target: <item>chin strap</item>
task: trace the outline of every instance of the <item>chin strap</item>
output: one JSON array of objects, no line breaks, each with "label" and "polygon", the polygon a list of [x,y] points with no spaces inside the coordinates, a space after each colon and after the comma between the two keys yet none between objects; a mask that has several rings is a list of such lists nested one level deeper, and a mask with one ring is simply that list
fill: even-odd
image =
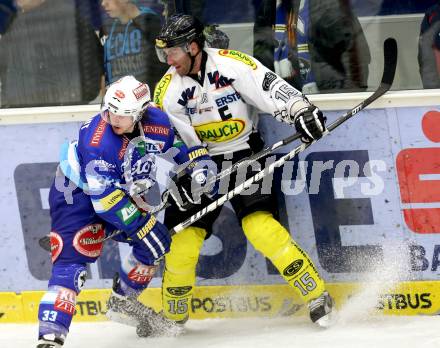
[{"label": "chin strap", "polygon": [[200,54],[201,54],[202,50],[201,50],[194,56],[192,56],[189,51],[188,53],[189,57],[190,57],[191,61],[190,69],[189,70],[188,75],[192,73],[191,72],[193,69],[195,62],[196,57]]}]

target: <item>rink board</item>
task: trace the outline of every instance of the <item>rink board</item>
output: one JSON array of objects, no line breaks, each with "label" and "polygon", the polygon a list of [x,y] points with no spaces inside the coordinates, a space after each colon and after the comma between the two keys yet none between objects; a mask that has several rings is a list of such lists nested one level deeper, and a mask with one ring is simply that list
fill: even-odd
[{"label": "rink board", "polygon": [[[298,158],[288,162],[274,176],[273,181],[269,175],[263,181],[264,188],[277,192],[279,221],[288,229],[294,239],[310,256],[323,279],[329,283],[362,282],[367,271],[379,265],[404,277],[398,277],[403,281],[440,281],[440,109],[435,105],[431,107],[391,107],[364,111],[300,154]],[[0,263],[4,269],[0,274],[0,291],[22,292],[45,290],[51,274],[51,262],[49,254],[39,246],[38,240],[51,230],[48,194],[58,162],[58,150],[63,142],[78,137],[79,122],[0,125],[0,169],[0,236]],[[202,286],[239,286],[243,284],[266,285],[283,283],[278,273],[248,242],[230,205],[226,204],[219,218],[214,225],[212,236],[206,241],[200,256],[197,276]],[[88,268],[87,289],[111,288],[112,277],[129,250],[124,244],[109,241],[104,244],[103,256]],[[264,114],[259,123],[267,144],[272,144],[291,135],[293,129]],[[158,289],[161,285],[161,274],[156,275],[149,286]],[[340,116],[340,111],[325,112],[330,122]],[[297,143],[280,148],[276,154],[280,156],[293,148]]]},{"label": "rink board", "polygon": [[[264,285],[260,286],[202,286],[196,288],[192,302],[190,317],[192,319],[289,316],[292,315],[303,316],[307,314],[306,306],[298,300],[290,287],[286,285]],[[327,285],[329,292],[334,296],[337,308],[343,307],[351,300],[359,299],[364,304],[369,301],[372,315],[440,315],[440,281],[436,282],[404,282],[394,286],[387,286],[382,283],[343,283]],[[0,323],[15,323],[36,322],[39,302],[44,292],[40,291],[25,291],[20,294],[1,292],[0,297]],[[106,303],[111,291],[104,289],[84,290],[77,299],[75,321],[102,321],[107,320],[105,316]],[[145,290],[140,298],[142,302],[152,307],[159,312],[161,308],[161,295],[159,287]]]},{"label": "rink board", "polygon": [[[287,162],[278,175],[277,190],[279,219],[295,240],[309,255],[340,307],[346,298],[355,296],[356,284],[370,279],[378,283],[370,285],[365,301],[372,301],[371,308],[378,307],[380,312],[399,315],[434,315],[440,312],[438,283],[440,279],[440,111],[438,105],[411,107],[401,98],[397,103],[390,98],[378,108],[366,110],[300,154],[297,160]],[[30,121],[21,123],[22,115],[10,123],[4,123],[4,118],[0,112],[0,168],[0,233],[1,237],[0,250],[0,322],[35,322],[38,303],[51,275],[50,255],[38,245],[38,240],[50,230],[48,193],[58,161],[58,150],[63,142],[77,138],[81,119],[72,118],[70,111],[61,112],[59,108],[46,108],[43,113],[52,112],[46,118],[28,114]],[[304,307],[293,301],[295,297],[274,268],[247,240],[230,206],[226,206],[213,228],[213,234],[206,242],[201,252],[197,269],[197,287],[191,310],[193,318],[256,316],[274,316],[294,312],[304,315]],[[94,264],[89,265],[85,289],[78,299],[76,320],[103,320],[106,300],[114,274],[130,249],[124,244],[109,241],[104,244],[103,256]],[[272,144],[292,134],[292,128],[277,122],[271,116],[263,116],[260,125],[266,144]],[[143,298],[158,310],[160,302],[161,273],[157,272]],[[387,290],[385,282],[392,278],[404,282],[398,289]],[[341,115],[342,111],[325,111],[330,123]],[[290,151],[297,143],[280,148],[278,156]],[[373,278],[369,274],[376,268],[384,273]],[[88,109],[83,114],[94,115]],[[336,106],[341,107],[340,101],[335,100]]]}]

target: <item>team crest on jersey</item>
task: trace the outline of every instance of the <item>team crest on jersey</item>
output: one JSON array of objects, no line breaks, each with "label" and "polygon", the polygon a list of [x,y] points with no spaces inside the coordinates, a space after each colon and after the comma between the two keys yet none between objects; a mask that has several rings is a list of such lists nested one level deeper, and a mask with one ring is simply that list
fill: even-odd
[{"label": "team crest on jersey", "polygon": [[200,104],[204,104],[208,103],[208,95],[207,93],[203,93],[202,95]]},{"label": "team crest on jersey", "polygon": [[187,105],[188,101],[194,98],[195,90],[196,90],[196,86],[191,86],[193,87],[187,88],[181,93],[181,98],[177,101],[180,105],[185,106]]},{"label": "team crest on jersey", "polygon": [[241,62],[249,66],[254,70],[258,69],[257,68],[257,64],[247,55],[239,51],[231,50],[229,50],[225,49],[227,50],[219,50],[219,55],[231,58]]},{"label": "team crest on jersey", "polygon": [[269,91],[270,87],[275,80],[277,79],[277,75],[270,71],[266,73],[262,84],[262,87],[264,91]]},{"label": "team crest on jersey", "polygon": [[209,80],[210,84],[211,84],[215,85],[216,89],[226,87],[232,85],[232,84],[235,80],[231,78],[229,78],[219,74],[219,73],[216,69],[216,71],[207,73],[207,76]]},{"label": "team crest on jersey", "polygon": [[153,99],[154,97],[154,103],[161,108],[163,107],[163,99],[167,89],[170,83],[172,78],[172,74],[167,74],[162,77],[162,78],[158,83],[155,89]]},{"label": "team crest on jersey", "polygon": [[245,127],[245,123],[243,120],[235,119],[228,119],[230,120],[216,122],[195,126],[194,127],[201,141],[214,142],[221,142],[228,141],[235,138],[242,133]]}]

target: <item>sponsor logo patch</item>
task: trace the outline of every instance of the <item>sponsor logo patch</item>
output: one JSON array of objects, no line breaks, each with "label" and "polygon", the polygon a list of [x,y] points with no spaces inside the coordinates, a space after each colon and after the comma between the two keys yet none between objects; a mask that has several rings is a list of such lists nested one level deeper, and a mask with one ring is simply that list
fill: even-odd
[{"label": "sponsor logo patch", "polygon": [[132,281],[138,284],[148,284],[151,280],[156,272],[157,266],[152,266],[142,265],[138,264],[137,266],[128,273],[128,278]]},{"label": "sponsor logo patch", "polygon": [[125,96],[124,92],[120,90],[116,90],[115,92],[115,96],[120,99],[124,99],[125,97]]},{"label": "sponsor logo patch", "polygon": [[245,123],[243,120],[235,119],[229,119],[229,120],[210,123],[197,126],[194,127],[201,141],[216,142],[221,142],[228,141],[236,137],[242,133],[245,127]]},{"label": "sponsor logo patch", "polygon": [[97,147],[99,146],[106,129],[107,123],[104,119],[101,119],[96,127],[89,144],[90,146]]},{"label": "sponsor logo patch", "polygon": [[124,136],[123,136],[122,140],[122,144],[118,154],[118,159],[121,160],[122,160],[126,152],[129,142],[129,141],[128,137]]},{"label": "sponsor logo patch", "polygon": [[165,48],[167,46],[166,42],[160,39],[156,39],[156,46],[159,48]]},{"label": "sponsor logo patch", "polygon": [[99,201],[101,206],[104,211],[108,211],[120,201],[122,200],[125,195],[125,193],[121,190],[117,189],[105,197],[100,199]]},{"label": "sponsor logo patch", "polygon": [[422,309],[428,309],[432,307],[431,293],[425,292],[427,293],[400,293],[384,294],[380,295],[378,300],[377,309],[382,310],[387,310]]},{"label": "sponsor logo patch", "polygon": [[200,157],[208,155],[208,150],[205,148],[198,148],[188,153],[188,156],[191,161]]},{"label": "sponsor logo patch", "polygon": [[247,55],[246,54],[239,51],[231,50],[220,50],[219,53],[222,56],[231,58],[241,62],[249,66],[254,70],[258,69],[257,68],[257,64]]},{"label": "sponsor logo patch", "polygon": [[302,267],[304,262],[302,259],[298,259],[293,262],[283,270],[283,275],[288,277],[291,276],[292,276],[299,272]]},{"label": "sponsor logo patch", "polygon": [[63,241],[61,237],[58,233],[51,231],[49,235],[50,239],[51,253],[51,257],[52,263],[54,263],[60,254],[63,248]]},{"label": "sponsor logo patch", "polygon": [[157,84],[155,89],[153,99],[154,97],[154,103],[161,108],[163,107],[163,98],[172,78],[172,74],[167,74],[162,77],[162,78]]},{"label": "sponsor logo patch", "polygon": [[269,91],[270,87],[271,84],[277,79],[277,75],[272,72],[267,72],[265,75],[262,85],[263,90],[265,91]]},{"label": "sponsor logo patch", "polygon": [[72,290],[64,288],[65,289],[62,289],[58,290],[57,296],[55,300],[54,306],[55,310],[57,310],[65,313],[69,315],[73,316],[75,310],[76,298],[76,293]]},{"label": "sponsor logo patch", "polygon": [[153,214],[151,216],[147,223],[143,226],[141,230],[137,232],[137,235],[139,239],[143,239],[151,230],[154,226],[156,222],[156,219]]},{"label": "sponsor logo patch", "polygon": [[135,205],[130,202],[123,207],[123,208],[116,212],[117,215],[120,219],[125,225],[129,225],[131,223],[141,214],[140,212]]},{"label": "sponsor logo patch", "polygon": [[133,93],[137,100],[138,100],[142,98],[147,95],[149,95],[149,89],[146,84],[141,83],[140,85],[133,90]]},{"label": "sponsor logo patch", "polygon": [[170,129],[167,127],[159,125],[144,125],[143,128],[144,132],[147,133],[159,135],[168,136],[169,134]]},{"label": "sponsor logo patch", "polygon": [[192,287],[190,286],[185,286],[183,287],[168,287],[167,290],[168,293],[174,296],[181,296],[185,295],[189,292],[191,291]]},{"label": "sponsor logo patch", "polygon": [[85,227],[80,230],[76,233],[73,241],[73,245],[75,249],[81,254],[93,258],[98,257],[101,253],[103,246],[103,241],[105,237],[105,232],[101,224],[93,224]]}]

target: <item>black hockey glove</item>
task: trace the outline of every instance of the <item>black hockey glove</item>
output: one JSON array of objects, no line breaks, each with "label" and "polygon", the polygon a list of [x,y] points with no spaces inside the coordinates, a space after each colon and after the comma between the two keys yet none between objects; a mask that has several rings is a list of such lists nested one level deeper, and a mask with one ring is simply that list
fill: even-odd
[{"label": "black hockey glove", "polygon": [[176,186],[170,190],[170,195],[176,203],[180,210],[184,211],[189,209],[196,204],[200,204],[202,193],[211,198],[213,198],[217,193],[217,185],[208,184],[217,173],[217,166],[209,155],[207,150],[202,146],[195,146],[188,149],[188,157],[191,162],[186,169],[186,172],[183,176],[172,178]]},{"label": "black hockey glove", "polygon": [[176,187],[170,191],[170,195],[180,210],[185,211],[190,209],[196,205],[201,203],[201,196],[204,194],[211,198],[214,197],[217,191],[217,185],[210,185],[209,188],[206,184],[209,179],[216,174],[206,169],[193,170],[192,174],[186,173],[181,177],[177,179],[173,178]]},{"label": "black hockey glove", "polygon": [[309,143],[322,137],[322,136],[326,129],[325,126],[326,117],[322,113],[316,106],[311,105],[305,109],[297,114],[294,118],[293,122],[297,131],[302,135],[301,140],[305,143]]}]

